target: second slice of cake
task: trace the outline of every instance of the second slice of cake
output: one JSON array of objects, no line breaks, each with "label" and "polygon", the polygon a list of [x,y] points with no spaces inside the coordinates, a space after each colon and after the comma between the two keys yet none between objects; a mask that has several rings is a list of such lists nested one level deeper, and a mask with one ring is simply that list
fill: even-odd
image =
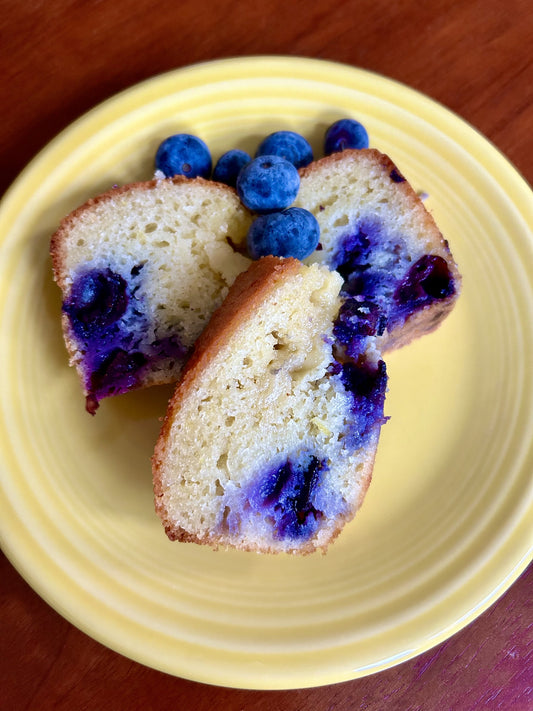
[{"label": "second slice of cake", "polygon": [[322,263],[339,272],[343,278],[342,294],[344,303],[337,335],[353,353],[364,345],[359,337],[364,333],[378,337],[383,352],[400,347],[438,327],[453,308],[460,293],[461,278],[448,244],[430,213],[412,187],[389,157],[374,149],[342,151],[316,161],[300,171],[301,181],[299,193],[295,205],[305,208],[314,214],[320,226],[320,248],[307,259],[306,263]]}]

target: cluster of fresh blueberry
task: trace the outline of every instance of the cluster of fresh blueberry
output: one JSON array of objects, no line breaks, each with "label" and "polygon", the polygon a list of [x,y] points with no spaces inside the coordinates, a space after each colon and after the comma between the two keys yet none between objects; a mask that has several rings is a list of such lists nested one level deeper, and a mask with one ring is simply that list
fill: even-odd
[{"label": "cluster of fresh blueberry", "polygon": [[[158,148],[156,155],[156,169],[168,177],[183,175],[190,178],[198,177],[209,178],[235,187],[241,200],[246,207],[258,214],[249,231],[247,242],[249,254],[254,259],[267,255],[304,259],[318,247],[320,231],[316,218],[304,208],[290,207],[297,195],[300,184],[298,169],[307,165],[313,160],[313,151],[308,141],[296,132],[284,130],[269,134],[260,144],[253,159],[244,150],[232,149],[222,155],[213,169],[211,156],[208,146],[199,138],[189,134],[176,134],[165,139]],[[324,154],[328,155],[349,148],[359,149],[369,147],[368,135],[363,125],[354,119],[344,118],[333,123],[326,131],[324,139]]]}]

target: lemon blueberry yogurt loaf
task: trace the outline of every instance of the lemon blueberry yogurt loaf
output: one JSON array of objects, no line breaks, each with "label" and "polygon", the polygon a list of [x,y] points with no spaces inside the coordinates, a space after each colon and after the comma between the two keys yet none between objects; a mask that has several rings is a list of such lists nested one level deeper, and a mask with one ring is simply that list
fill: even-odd
[{"label": "lemon blueberry yogurt loaf", "polygon": [[196,344],[170,402],[153,457],[153,474],[156,510],[170,539],[263,552],[307,553],[327,547],[359,508],[369,485],[383,414],[387,375],[378,351],[370,347],[355,360],[345,357],[332,333],[341,303],[339,292],[343,280],[337,273],[317,264],[309,267],[292,258],[264,257],[255,262],[237,279]]},{"label": "lemon blueberry yogurt loaf", "polygon": [[366,344],[361,335],[378,336],[384,351],[407,344],[414,338],[434,330],[451,310],[459,294],[460,276],[448,246],[433,218],[411,186],[389,158],[375,149],[337,151],[300,169],[300,188],[294,205],[309,210],[320,224],[320,246],[305,262],[322,263],[339,272],[344,280],[342,294],[344,302],[335,335],[350,348],[358,350]]},{"label": "lemon blueberry yogurt loaf", "polygon": [[63,303],[62,323],[64,336],[72,365],[76,367],[85,392],[87,410],[93,414],[102,398],[147,385],[174,382],[180,374],[183,363],[213,310],[221,303],[237,274],[248,266],[249,260],[233,248],[245,239],[252,217],[230,187],[200,178],[189,179],[180,176],[172,179],[154,180],[115,188],[84,204],[64,219],[50,242],[55,279],[62,291]]}]

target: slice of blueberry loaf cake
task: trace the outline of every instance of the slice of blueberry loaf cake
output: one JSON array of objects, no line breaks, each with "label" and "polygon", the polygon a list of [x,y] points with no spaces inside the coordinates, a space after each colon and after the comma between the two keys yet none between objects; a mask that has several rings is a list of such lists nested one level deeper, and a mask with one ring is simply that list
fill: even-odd
[{"label": "slice of blueberry loaf cake", "polygon": [[342,279],[338,273],[319,265],[306,266],[292,258],[263,257],[237,278],[222,306],[215,313],[199,340],[170,402],[153,457],[154,505],[170,539],[260,552],[305,554],[326,548],[360,507],[370,482],[383,415],[387,375],[377,350],[369,348],[355,360],[345,357],[342,347],[338,350],[333,333],[339,310]]},{"label": "slice of blueberry loaf cake", "polygon": [[342,289],[343,303],[335,334],[354,356],[365,344],[363,336],[379,336],[381,349],[385,351],[407,344],[414,338],[434,330],[451,310],[459,294],[460,276],[446,241],[441,234],[433,218],[410,185],[388,157],[374,149],[341,151],[314,162],[300,170],[301,184],[295,204],[312,212],[320,224],[320,247],[305,261],[323,263],[340,273],[344,281]]},{"label": "slice of blueberry loaf cake", "polygon": [[71,364],[77,368],[85,392],[87,410],[94,414],[101,398],[144,386],[175,381],[194,343],[214,310],[222,301],[236,276],[248,266],[249,260],[233,248],[245,240],[252,217],[230,187],[198,178],[194,180],[179,178],[144,182],[113,189],[91,200],[66,217],[52,238],[51,249],[54,277],[63,294],[62,326]]}]

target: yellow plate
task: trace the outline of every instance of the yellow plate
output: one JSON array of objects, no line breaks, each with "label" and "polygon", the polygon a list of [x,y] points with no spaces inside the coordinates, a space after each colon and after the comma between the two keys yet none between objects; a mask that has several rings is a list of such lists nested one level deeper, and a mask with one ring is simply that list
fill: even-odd
[{"label": "yellow plate", "polygon": [[[528,186],[491,144],[449,111],[404,86],[365,71],[321,61],[280,57],[219,61],[173,72],[143,83],[96,108],[65,131],[32,162],[5,197],[0,211],[1,435],[0,443],[2,547],[39,595],[79,628],[124,655],[172,674],[220,685],[254,688],[295,688],[343,681],[382,670],[426,650],[460,629],[495,601],[527,565],[532,549],[532,448],[533,198]],[[140,392],[105,401],[94,419],[87,414],[75,374],[68,366],[59,326],[60,298],[51,277],[48,240],[63,214],[110,185],[151,177],[154,153],[160,140],[173,132],[192,131],[207,141],[215,157],[233,146],[253,151],[262,135],[280,128],[296,129],[309,138],[319,154],[324,127],[343,115],[358,117],[369,130],[372,145],[390,154],[415,187],[430,194],[427,203],[450,242],[464,277],[464,291],[455,310],[439,331],[389,357],[390,387],[386,408],[391,420],[384,428],[372,485],[362,510],[327,554],[304,558],[268,557],[169,543],[153,511],[150,457],[170,389]]]}]

